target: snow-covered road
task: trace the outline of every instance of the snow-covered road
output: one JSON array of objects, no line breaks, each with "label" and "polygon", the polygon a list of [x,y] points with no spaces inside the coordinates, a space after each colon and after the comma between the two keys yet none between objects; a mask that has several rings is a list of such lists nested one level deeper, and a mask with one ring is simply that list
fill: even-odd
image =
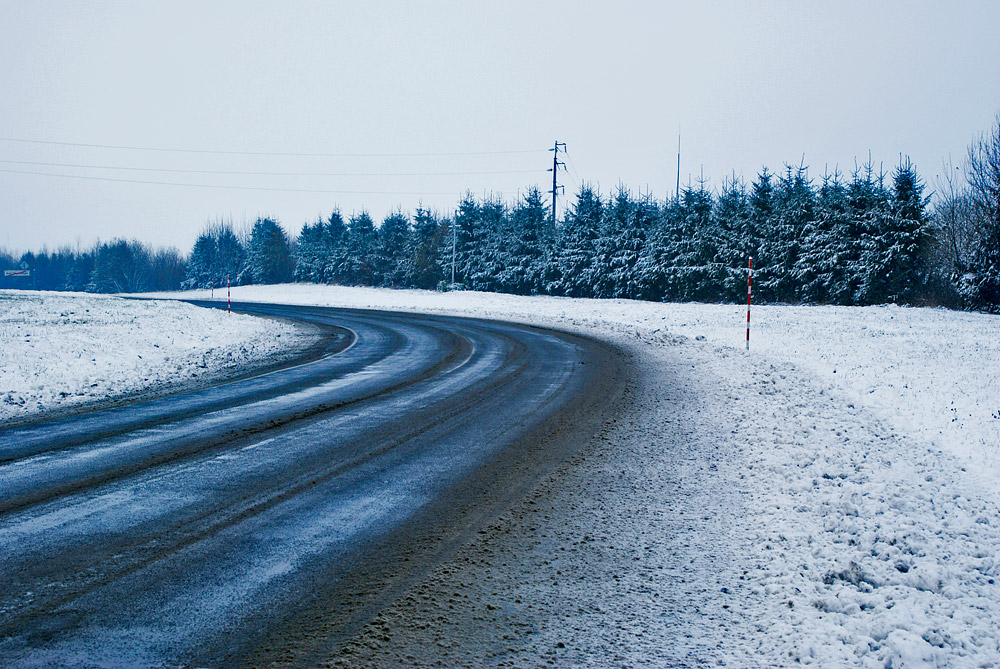
[{"label": "snow-covered road", "polygon": [[334,662],[374,666],[395,661],[558,663],[703,663],[895,666],[1000,665],[1000,485],[1000,410],[998,317],[930,309],[795,307],[756,307],[750,355],[741,350],[745,313],[740,307],[335,288],[316,286],[241,287],[239,299],[469,314],[549,325],[608,339],[628,349],[642,369],[616,423],[609,424],[585,455],[552,477],[532,496],[375,620]]}]

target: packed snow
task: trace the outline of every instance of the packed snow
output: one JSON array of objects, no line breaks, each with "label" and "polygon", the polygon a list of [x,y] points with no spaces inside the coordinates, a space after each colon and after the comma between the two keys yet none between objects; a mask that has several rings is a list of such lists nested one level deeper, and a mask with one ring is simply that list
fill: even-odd
[{"label": "packed snow", "polygon": [[147,396],[190,386],[194,382],[221,377],[268,364],[301,348],[305,341],[299,328],[277,321],[205,309],[173,301],[126,300],[117,297],[77,293],[0,291],[0,419],[8,423],[76,406],[113,401],[139,395]]},{"label": "packed snow", "polygon": [[687,304],[287,285],[240,287],[233,295],[242,300],[461,314],[564,328],[608,340],[628,351],[640,370],[618,420],[595,439],[586,458],[569,465],[420,586],[378,616],[348,651],[347,664],[432,661],[485,663],[776,664],[887,666],[1000,666],[1000,379],[1000,317],[921,308],[754,307],[750,352],[745,352],[745,306]]}]

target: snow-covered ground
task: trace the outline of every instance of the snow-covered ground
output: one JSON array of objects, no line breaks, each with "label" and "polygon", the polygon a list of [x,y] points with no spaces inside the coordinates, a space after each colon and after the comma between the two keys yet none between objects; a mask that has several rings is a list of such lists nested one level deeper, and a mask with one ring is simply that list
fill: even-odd
[{"label": "snow-covered ground", "polygon": [[88,294],[17,291],[0,291],[0,420],[8,422],[74,406],[118,399],[139,393],[146,394],[169,391],[191,383],[265,365],[306,345],[301,330],[284,323],[200,308],[172,301],[143,301]]},{"label": "snow-covered ground", "polygon": [[442,660],[446,663],[684,664],[898,666],[1000,666],[1000,329],[1000,318],[987,315],[892,307],[854,308],[765,306],[754,308],[751,353],[744,352],[745,310],[740,306],[676,304],[288,285],[234,289],[234,299],[454,313],[548,325],[602,337],[628,350],[640,370],[620,414],[577,461],[568,465],[421,585],[375,619],[342,661],[359,665]]}]

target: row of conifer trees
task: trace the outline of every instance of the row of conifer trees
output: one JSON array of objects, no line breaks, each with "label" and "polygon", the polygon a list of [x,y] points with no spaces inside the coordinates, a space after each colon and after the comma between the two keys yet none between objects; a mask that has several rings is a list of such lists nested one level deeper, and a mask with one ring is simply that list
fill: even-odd
[{"label": "row of conifer trees", "polygon": [[804,167],[788,167],[776,175],[764,168],[751,183],[729,179],[715,192],[702,182],[683,189],[676,197],[661,200],[620,187],[606,197],[590,186],[580,187],[563,216],[553,221],[545,195],[531,187],[514,202],[466,196],[450,216],[418,208],[412,217],[401,211],[391,213],[378,224],[364,210],[345,219],[336,209],[327,219],[305,224],[293,240],[275,219],[260,218],[243,234],[221,221],[206,226],[186,259],[172,249],[155,250],[136,241],[114,240],[86,251],[26,254],[19,259],[0,254],[0,265],[35,267],[34,288],[122,292],[245,284],[296,281],[367,286],[434,288],[448,287],[510,293],[675,301],[735,302],[744,299],[749,258],[754,258],[756,299],[767,302],[854,305],[889,303],[934,304],[993,310],[1000,306],[999,270],[989,258],[989,216],[968,228],[960,244],[956,241],[954,215],[956,203],[977,212],[962,193],[947,195],[929,211],[925,187],[913,165],[906,160],[888,174],[865,164],[846,177],[838,172],[813,180]]}]

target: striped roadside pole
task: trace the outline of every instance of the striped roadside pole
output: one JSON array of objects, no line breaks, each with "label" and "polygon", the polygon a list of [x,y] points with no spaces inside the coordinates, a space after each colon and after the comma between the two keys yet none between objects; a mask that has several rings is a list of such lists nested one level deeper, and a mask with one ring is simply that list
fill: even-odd
[{"label": "striped roadside pole", "polygon": [[753,266],[752,258],[749,258],[748,273],[747,311],[746,342],[746,350],[749,351],[750,331],[750,319],[751,297],[752,276]]},{"label": "striped roadside pole", "polygon": [[230,279],[229,275],[227,275],[227,312],[231,314],[231,286]]}]

